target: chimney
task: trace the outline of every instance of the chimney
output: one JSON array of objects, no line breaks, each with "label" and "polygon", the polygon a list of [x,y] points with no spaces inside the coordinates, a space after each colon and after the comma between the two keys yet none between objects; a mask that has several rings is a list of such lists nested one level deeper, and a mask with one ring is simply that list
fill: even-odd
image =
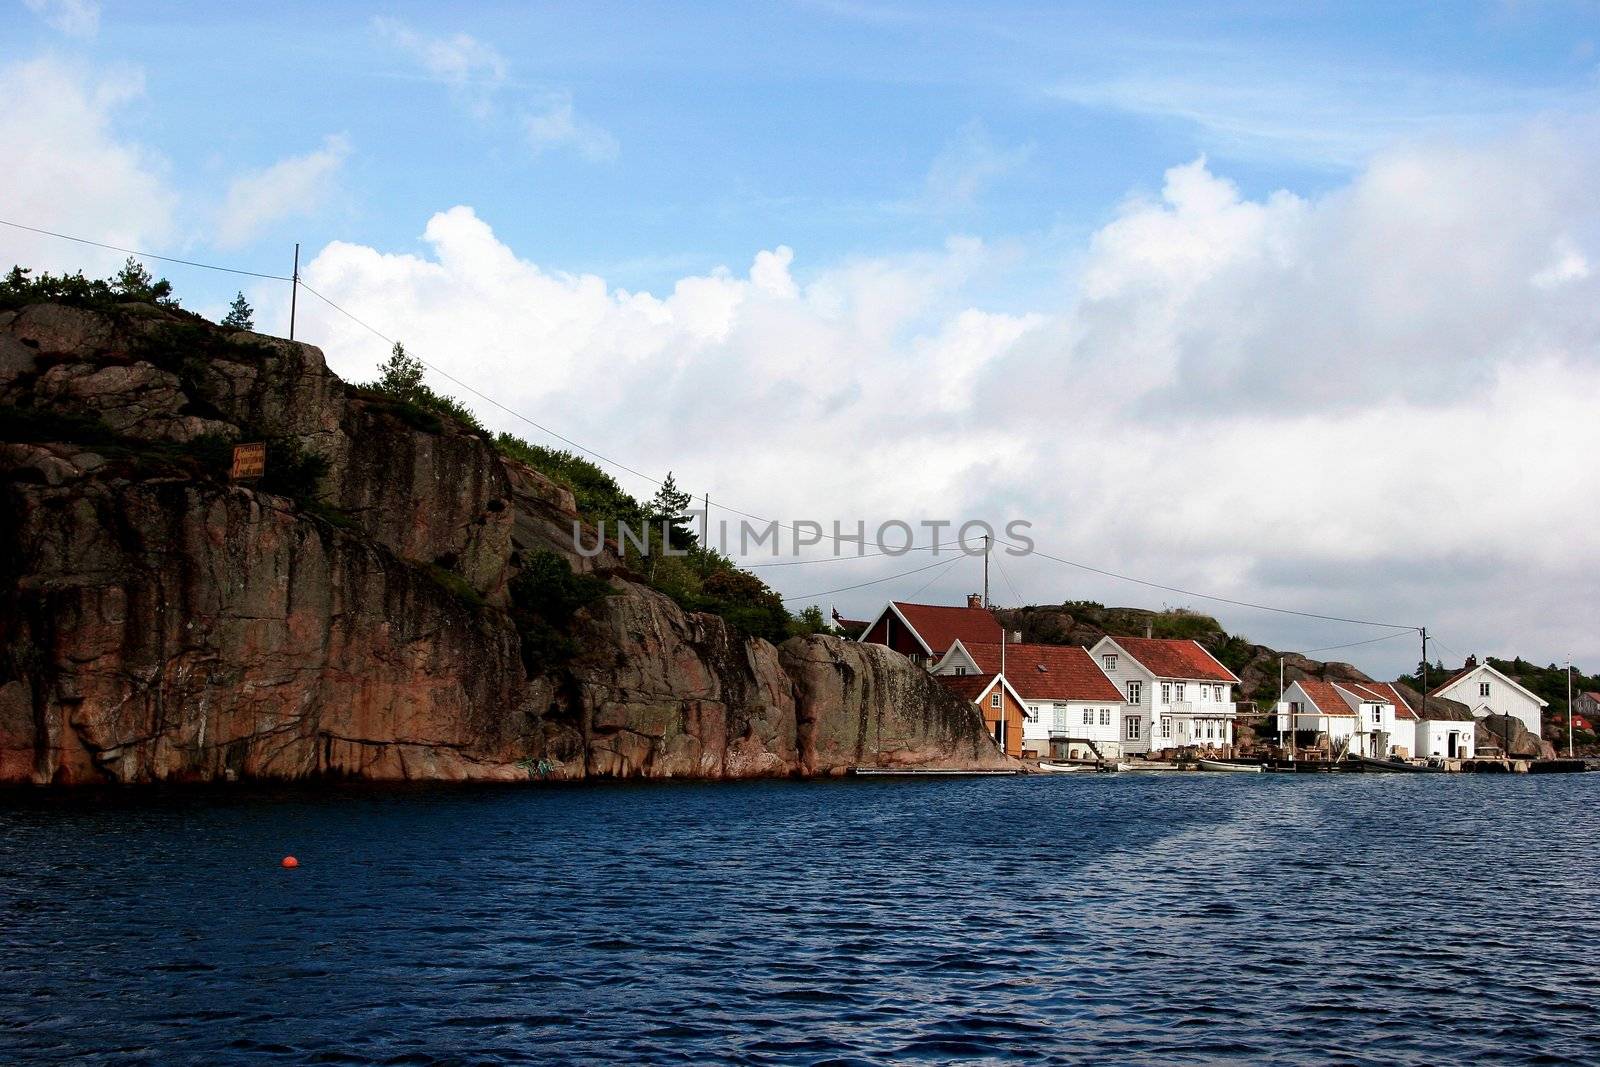
[{"label": "chimney", "polygon": [[1153,622],[1147,619],[1145,636],[1147,640],[1153,637]]},{"label": "chimney", "polygon": [[981,609],[983,606],[981,594],[975,593],[969,593],[967,599],[967,607],[970,609]]},{"label": "chimney", "polygon": [[1470,670],[1476,668],[1478,665],[1477,655],[1473,654],[1467,657],[1464,665],[1465,669]]}]

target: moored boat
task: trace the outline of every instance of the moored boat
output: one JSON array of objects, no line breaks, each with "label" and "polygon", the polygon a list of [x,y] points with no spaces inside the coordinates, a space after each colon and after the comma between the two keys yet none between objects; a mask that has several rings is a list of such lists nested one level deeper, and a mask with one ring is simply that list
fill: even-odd
[{"label": "moored boat", "polygon": [[1038,765],[1040,772],[1056,774],[1065,773],[1098,773],[1105,770],[1116,770],[1114,766],[1104,766],[1091,762],[1055,763],[1041,760]]},{"label": "moored boat", "polygon": [[1350,754],[1339,768],[1342,770],[1377,773],[1449,773],[1446,767],[1413,763],[1396,759],[1381,759],[1354,754]]},{"label": "moored boat", "polygon": [[1243,773],[1260,773],[1264,771],[1263,765],[1259,763],[1239,763],[1201,758],[1197,760],[1198,768],[1203,771]]}]

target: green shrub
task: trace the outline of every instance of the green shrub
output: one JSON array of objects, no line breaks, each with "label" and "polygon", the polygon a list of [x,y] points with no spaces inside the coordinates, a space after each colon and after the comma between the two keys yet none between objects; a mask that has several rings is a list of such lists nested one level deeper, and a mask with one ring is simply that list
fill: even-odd
[{"label": "green shrub", "polygon": [[519,632],[524,666],[530,676],[542,674],[569,661],[578,651],[568,629],[572,618],[580,609],[612,593],[611,587],[604,579],[574,572],[563,557],[548,550],[538,550],[527,555],[510,586],[511,617]]},{"label": "green shrub", "polygon": [[495,445],[503,455],[526,464],[572,491],[579,514],[590,524],[622,522],[635,526],[644,520],[645,511],[642,505],[622,489],[614,479],[596,464],[572,452],[535,445],[511,434],[502,432],[495,437]]}]

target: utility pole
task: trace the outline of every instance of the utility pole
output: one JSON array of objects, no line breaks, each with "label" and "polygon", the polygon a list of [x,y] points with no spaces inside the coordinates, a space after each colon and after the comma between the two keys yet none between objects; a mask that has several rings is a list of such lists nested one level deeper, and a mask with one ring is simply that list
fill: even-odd
[{"label": "utility pole", "polygon": [[700,541],[702,550],[709,546],[707,540],[708,532],[709,508],[709,494],[707,493],[704,498],[701,527],[701,536]]},{"label": "utility pole", "polygon": [[1567,702],[1569,733],[1568,758],[1573,758],[1573,733],[1574,727],[1573,723],[1574,713],[1572,698],[1572,672],[1571,653],[1569,652],[1567,659]]},{"label": "utility pole", "polygon": [[289,329],[289,339],[294,341],[295,333],[295,328],[298,280],[299,242],[294,245],[294,254],[291,284],[291,315]]},{"label": "utility pole", "polygon": [[1421,720],[1426,721],[1426,703],[1428,695],[1428,680],[1427,676],[1428,664],[1427,641],[1427,631],[1425,626],[1420,628],[1422,647],[1422,655],[1420,681],[1422,689],[1421,698],[1421,708],[1419,714]]},{"label": "utility pole", "polygon": [[[1284,749],[1285,741],[1285,734],[1287,714],[1284,710],[1284,657],[1279,655],[1279,695],[1277,703],[1280,752]],[[1289,758],[1292,760],[1292,753]]]},{"label": "utility pole", "polygon": [[[989,590],[989,579],[988,574],[989,568],[990,536],[986,534],[984,538],[985,544],[983,574],[983,604],[986,609],[990,607]],[[1004,644],[1004,633],[1002,633],[1002,645]]]}]

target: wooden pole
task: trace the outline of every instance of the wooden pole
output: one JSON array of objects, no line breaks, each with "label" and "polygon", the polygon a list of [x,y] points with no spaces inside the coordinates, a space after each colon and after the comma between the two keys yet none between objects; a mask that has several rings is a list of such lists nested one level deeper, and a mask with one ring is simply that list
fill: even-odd
[{"label": "wooden pole", "polygon": [[291,314],[289,330],[289,339],[294,341],[297,304],[299,243],[297,242],[294,247],[293,270],[291,284]]}]

